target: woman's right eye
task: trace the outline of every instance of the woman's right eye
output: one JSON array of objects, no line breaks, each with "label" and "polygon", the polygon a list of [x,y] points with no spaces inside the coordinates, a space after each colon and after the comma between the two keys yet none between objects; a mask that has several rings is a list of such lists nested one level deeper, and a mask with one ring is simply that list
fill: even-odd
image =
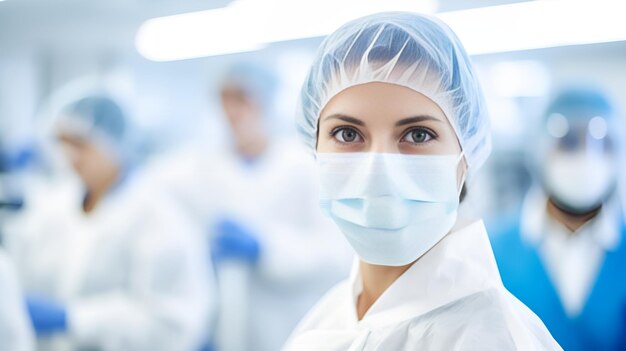
[{"label": "woman's right eye", "polygon": [[362,141],[360,134],[353,128],[344,127],[333,130],[332,135],[338,142],[343,143],[353,143]]}]

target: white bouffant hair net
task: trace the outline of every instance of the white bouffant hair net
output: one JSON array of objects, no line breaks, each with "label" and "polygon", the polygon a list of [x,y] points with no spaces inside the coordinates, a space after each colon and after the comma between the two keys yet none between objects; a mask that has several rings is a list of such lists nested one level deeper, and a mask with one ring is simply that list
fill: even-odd
[{"label": "white bouffant hair net", "polygon": [[482,92],[468,56],[457,37],[448,26],[435,18],[409,12],[390,12],[371,15],[347,23],[326,38],[319,49],[302,89],[297,120],[298,129],[310,147],[315,150],[319,115],[329,100],[343,90],[356,85],[372,82],[391,83],[407,87],[428,97],[442,109],[454,129],[468,164],[468,174],[472,175],[486,161],[491,149],[491,141],[488,115]]}]

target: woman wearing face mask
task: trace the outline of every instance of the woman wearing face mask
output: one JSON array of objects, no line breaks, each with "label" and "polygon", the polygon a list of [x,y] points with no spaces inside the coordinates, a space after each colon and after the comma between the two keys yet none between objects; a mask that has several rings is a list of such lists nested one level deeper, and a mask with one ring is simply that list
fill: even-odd
[{"label": "woman wearing face mask", "polygon": [[324,41],[303,87],[299,127],[311,147],[315,149],[321,180],[321,206],[339,227],[359,257],[350,279],[334,288],[308,315],[292,335],[285,348],[290,350],[561,350],[539,319],[503,287],[482,221],[460,219],[458,207],[466,188],[465,184],[483,163],[490,151],[489,125],[480,89],[466,53],[452,31],[435,19],[411,13],[381,13],[356,20],[343,26]]}]

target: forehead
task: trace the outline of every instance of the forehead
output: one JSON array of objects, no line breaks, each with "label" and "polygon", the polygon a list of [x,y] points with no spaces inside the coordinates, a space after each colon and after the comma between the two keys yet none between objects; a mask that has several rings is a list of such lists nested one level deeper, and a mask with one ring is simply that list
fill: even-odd
[{"label": "forehead", "polygon": [[330,99],[321,112],[320,119],[335,114],[344,114],[363,119],[385,117],[385,119],[405,118],[417,115],[429,115],[438,119],[446,120],[445,115],[439,106],[429,98],[422,94],[412,89],[392,83],[373,82],[357,85],[345,89]]}]

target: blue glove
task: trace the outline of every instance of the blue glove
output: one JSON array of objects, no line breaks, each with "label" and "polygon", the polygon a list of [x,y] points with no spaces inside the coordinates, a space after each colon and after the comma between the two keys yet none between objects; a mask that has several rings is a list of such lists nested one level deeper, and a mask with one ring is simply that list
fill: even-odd
[{"label": "blue glove", "polygon": [[32,295],[26,295],[26,301],[27,309],[31,320],[37,335],[40,336],[49,335],[55,332],[62,332],[67,330],[67,316],[65,308],[56,302],[44,296]]},{"label": "blue glove", "polygon": [[214,349],[212,343],[208,342],[205,342],[201,347],[199,351],[214,351]]},{"label": "blue glove", "polygon": [[260,246],[256,236],[236,222],[228,219],[224,219],[216,225],[216,235],[211,245],[213,259],[217,262],[227,259],[239,259],[253,263],[257,262],[260,254]]}]

